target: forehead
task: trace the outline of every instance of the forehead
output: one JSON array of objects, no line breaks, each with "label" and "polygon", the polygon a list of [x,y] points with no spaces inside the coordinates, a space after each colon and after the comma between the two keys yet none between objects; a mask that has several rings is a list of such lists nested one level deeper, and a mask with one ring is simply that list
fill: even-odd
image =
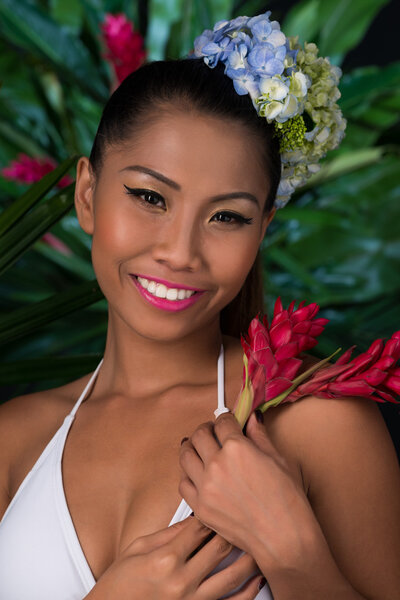
[{"label": "forehead", "polygon": [[268,178],[260,150],[260,142],[254,139],[243,124],[215,117],[211,117],[192,112],[187,114],[178,111],[160,115],[149,124],[144,126],[121,145],[114,148],[107,154],[105,163],[113,170],[119,170],[129,165],[138,164],[157,170],[184,186],[205,185],[208,189],[214,182],[217,187],[226,186],[228,190],[236,188],[241,189],[265,190],[268,183]]}]

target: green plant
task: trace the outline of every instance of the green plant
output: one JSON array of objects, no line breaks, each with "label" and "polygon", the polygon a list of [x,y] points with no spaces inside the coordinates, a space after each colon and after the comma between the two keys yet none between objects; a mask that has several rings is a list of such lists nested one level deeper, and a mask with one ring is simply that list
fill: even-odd
[{"label": "green plant", "polygon": [[[73,186],[55,192],[54,185],[75,165],[76,156],[89,153],[104,103],[109,95],[113,72],[103,57],[99,28],[107,12],[125,12],[145,37],[149,59],[182,57],[191,49],[194,37],[220,19],[268,10],[268,3],[255,0],[236,2],[232,0],[160,0],[131,2],[126,0],[18,0],[0,0],[0,70],[3,74],[0,91],[0,162],[5,165],[21,151],[34,156],[52,156],[61,166],[20,196],[20,186],[0,177],[0,357],[0,384],[8,387],[4,396],[50,387],[86,373],[95,367],[103,350],[107,320],[107,305],[95,280],[90,258],[90,238],[79,228],[73,206]],[[330,353],[339,345],[346,348],[355,341],[363,351],[375,337],[389,335],[400,320],[399,294],[400,244],[397,231],[400,214],[398,171],[399,147],[395,136],[400,106],[400,62],[392,62],[384,68],[369,66],[344,73],[340,87],[343,96],[339,103],[348,121],[347,135],[340,148],[327,157],[324,166],[274,219],[263,246],[266,298],[270,308],[279,294],[284,302],[301,297],[322,305],[321,315],[332,320],[318,349],[322,356]],[[316,41],[322,53],[340,67],[347,53],[358,44],[386,0],[367,3],[363,0],[301,0],[290,10],[281,24],[286,35],[299,35],[301,41]],[[67,255],[50,247],[42,237],[48,230],[72,250]]]}]

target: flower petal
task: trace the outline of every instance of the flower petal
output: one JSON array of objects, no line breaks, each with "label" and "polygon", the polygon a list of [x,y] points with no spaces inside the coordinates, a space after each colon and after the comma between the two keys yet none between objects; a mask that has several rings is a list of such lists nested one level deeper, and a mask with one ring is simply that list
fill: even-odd
[{"label": "flower petal", "polygon": [[365,381],[346,381],[338,383],[334,382],[329,384],[328,390],[336,396],[345,396],[352,395],[369,396],[374,392],[374,388],[366,383]]},{"label": "flower petal", "polygon": [[276,378],[266,384],[265,389],[265,401],[273,399],[286,390],[292,385],[291,381],[285,378]]},{"label": "flower petal", "polygon": [[280,323],[274,327],[271,327],[270,332],[270,337],[272,349],[275,350],[280,347],[286,344],[290,341],[292,334],[292,330],[290,322],[287,320],[281,323]]}]

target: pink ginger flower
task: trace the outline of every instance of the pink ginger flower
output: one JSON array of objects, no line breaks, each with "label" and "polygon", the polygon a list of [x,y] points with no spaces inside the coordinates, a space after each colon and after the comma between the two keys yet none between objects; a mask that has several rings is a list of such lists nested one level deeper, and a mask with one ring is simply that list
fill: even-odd
[{"label": "pink ginger flower", "polygon": [[[22,183],[30,184],[38,181],[45,175],[53,170],[57,165],[55,161],[50,157],[38,158],[33,158],[20,152],[16,160],[12,161],[10,165],[2,169],[1,172],[4,178]],[[68,175],[66,175],[58,182],[57,187],[62,188],[73,182],[73,179]]]},{"label": "pink ginger flower", "polygon": [[[25,154],[19,154],[17,160],[12,161],[11,165],[2,169],[2,174],[5,178],[22,183],[31,184],[40,180],[45,175],[53,170],[57,166],[55,161],[51,157],[39,158],[32,158]],[[46,233],[42,238],[42,240],[56,250],[66,255],[71,255],[72,251],[64,243],[51,233]],[[57,187],[63,188],[75,181],[68,175],[66,175],[57,182]]]},{"label": "pink ginger flower", "polygon": [[299,374],[298,373],[303,360],[299,357],[300,353],[313,347],[318,343],[316,339],[322,332],[329,319],[315,319],[319,306],[314,303],[305,306],[303,301],[295,311],[294,302],[284,311],[279,297],[275,305],[273,320],[270,326],[266,315],[259,321],[259,315],[251,321],[247,336],[241,337],[242,346],[244,350],[243,361],[244,365],[242,386],[235,404],[234,413],[243,428],[250,414],[257,408],[263,411],[270,407],[286,402],[293,402],[305,396],[312,395],[323,398],[339,398],[347,395],[369,398],[378,402],[388,402],[398,403],[393,394],[400,394],[400,369],[396,364],[400,357],[400,331],[395,332],[385,344],[382,339],[375,340],[367,351],[350,361],[354,346],[348,350],[332,365],[326,365],[339,350]]},{"label": "pink ginger flower", "polygon": [[355,346],[346,351],[333,365],[327,366],[315,372],[308,381],[299,386],[287,397],[287,401],[294,401],[306,395],[313,395],[324,398],[332,398],[349,395],[367,397],[378,402],[387,402],[398,403],[393,394],[400,395],[400,368],[395,365],[400,358],[400,331],[396,331],[386,343],[381,339],[376,339],[366,351],[350,361],[351,355]]},{"label": "pink ginger flower", "polygon": [[106,47],[107,51],[104,57],[110,61],[114,69],[118,82],[121,83],[127,76],[138,68],[143,62],[146,56],[146,52],[143,46],[144,41],[140,33],[134,30],[133,24],[127,18],[123,13],[113,15],[108,13],[101,27],[103,35],[103,40]]},{"label": "pink ginger flower", "polygon": [[[294,300],[285,311],[281,301],[279,297],[275,304],[273,317],[270,327],[266,314],[259,320],[259,314],[250,323],[247,336],[241,336],[241,341],[244,352],[243,386],[237,400],[236,407],[240,413],[240,418],[244,424],[251,412],[264,402],[272,400],[290,388],[303,361],[298,357],[300,353],[314,347],[317,343],[316,339],[323,331],[328,319],[316,318],[320,307],[315,303],[307,305],[302,301],[294,311]],[[241,400],[242,392],[246,397],[246,401]],[[250,404],[249,393],[253,398]]]}]

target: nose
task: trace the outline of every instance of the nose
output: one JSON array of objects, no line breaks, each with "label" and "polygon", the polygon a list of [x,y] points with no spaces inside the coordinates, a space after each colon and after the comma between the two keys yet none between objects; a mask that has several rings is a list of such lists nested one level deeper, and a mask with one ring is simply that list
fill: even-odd
[{"label": "nose", "polygon": [[199,238],[199,233],[193,220],[185,219],[183,213],[180,216],[170,220],[168,223],[166,218],[157,232],[157,238],[154,243],[153,248],[153,256],[154,260],[167,266],[174,271],[186,270],[189,271],[195,271],[199,269],[202,260],[200,251],[201,241]]}]

